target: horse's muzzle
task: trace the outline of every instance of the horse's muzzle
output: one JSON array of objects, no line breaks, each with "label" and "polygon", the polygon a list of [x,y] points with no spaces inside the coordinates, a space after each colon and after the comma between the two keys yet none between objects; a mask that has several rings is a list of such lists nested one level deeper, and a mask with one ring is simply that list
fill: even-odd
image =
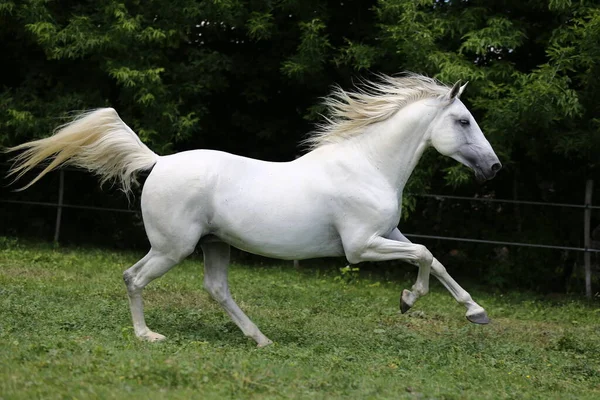
[{"label": "horse's muzzle", "polygon": [[475,173],[476,178],[479,183],[482,183],[495,177],[497,172],[502,168],[501,162],[494,162],[491,166],[487,167],[481,167],[477,164],[473,169]]}]

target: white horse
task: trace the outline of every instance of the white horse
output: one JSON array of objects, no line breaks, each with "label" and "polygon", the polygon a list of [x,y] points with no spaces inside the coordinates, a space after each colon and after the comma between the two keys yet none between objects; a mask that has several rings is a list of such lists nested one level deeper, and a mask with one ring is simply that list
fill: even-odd
[{"label": "white horse", "polygon": [[105,181],[115,179],[129,192],[137,171],[151,170],[143,188],[141,202],[143,219],[151,247],[149,253],[124,273],[135,333],[141,340],[158,341],[166,337],[147,328],[143,311],[142,289],[193,252],[198,242],[203,250],[205,264],[204,287],[225,310],[246,336],[255,340],[259,347],[272,343],[233,301],[228,287],[227,274],[231,246],[259,255],[289,260],[321,257],[344,256],[353,264],[365,261],[401,260],[418,265],[418,277],[411,291],[404,290],[401,298],[402,312],[406,312],[418,298],[428,292],[430,270],[466,309],[468,321],[483,324],[489,322],[486,312],[456,282],[424,246],[411,243],[398,229],[403,188],[425,149],[431,145],[440,153],[453,158],[471,168],[479,180],[491,179],[501,167],[499,160],[469,111],[459,99],[466,85],[449,88],[432,79],[417,75],[401,77],[382,76],[353,93],[337,88],[325,101],[332,115],[307,141],[312,151],[294,161],[280,163],[260,161],[217,151],[195,150],[160,157],[143,144],[112,108],[99,109],[84,114],[59,129],[53,136],[20,145],[8,150],[23,150],[16,158],[11,174],[17,179],[49,157],[52,161],[26,188],[57,167],[68,163],[95,172]]}]

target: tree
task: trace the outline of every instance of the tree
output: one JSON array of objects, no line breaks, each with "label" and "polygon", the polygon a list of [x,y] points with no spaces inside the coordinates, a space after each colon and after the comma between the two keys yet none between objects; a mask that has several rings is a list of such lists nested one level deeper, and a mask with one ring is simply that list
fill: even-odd
[{"label": "tree", "polygon": [[[452,161],[428,152],[410,181],[409,191],[449,191],[490,196],[581,202],[584,180],[598,174],[600,108],[600,8],[594,1],[436,0],[347,0],[341,1],[253,0],[184,0],[16,1],[0,1],[0,50],[8,62],[0,82],[0,147],[47,135],[70,111],[112,105],[150,147],[162,154],[193,148],[214,148],[263,159],[290,160],[302,151],[297,144],[326,111],[319,100],[335,82],[349,89],[362,78],[373,79],[373,72],[392,74],[408,70],[431,75],[447,83],[470,81],[463,99],[472,110],[506,167],[497,179],[482,187],[473,185],[470,171]],[[579,224],[572,219],[549,218],[547,214],[520,213],[506,208],[498,214],[514,216],[525,240],[534,242],[559,240],[577,245]],[[431,213],[434,206],[406,197],[405,208],[423,227],[427,220],[419,217]],[[472,236],[473,225],[452,223],[454,236]],[[494,235],[510,237],[515,229],[493,224]],[[490,229],[487,221],[480,221],[479,231]],[[569,232],[564,238],[550,232]]]}]

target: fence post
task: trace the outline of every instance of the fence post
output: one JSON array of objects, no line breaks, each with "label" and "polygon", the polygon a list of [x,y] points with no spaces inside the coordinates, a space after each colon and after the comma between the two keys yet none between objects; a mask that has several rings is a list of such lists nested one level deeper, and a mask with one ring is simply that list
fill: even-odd
[{"label": "fence post", "polygon": [[57,208],[56,221],[54,239],[54,243],[58,243],[60,234],[60,229],[62,213],[63,204],[64,186],[64,170],[61,168],[59,176],[59,186],[58,199]]},{"label": "fence post", "polygon": [[587,180],[586,184],[584,218],[584,249],[585,247],[584,256],[585,282],[586,298],[592,298],[591,277],[591,254],[589,250],[591,245],[590,234],[591,212],[591,207],[593,187],[593,180]]}]

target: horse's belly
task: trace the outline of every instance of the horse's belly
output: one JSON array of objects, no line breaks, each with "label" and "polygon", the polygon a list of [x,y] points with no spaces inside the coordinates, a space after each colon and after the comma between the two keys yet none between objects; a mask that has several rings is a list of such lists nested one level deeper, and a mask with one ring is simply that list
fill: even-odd
[{"label": "horse's belly", "polygon": [[287,224],[262,224],[239,226],[235,229],[227,228],[220,229],[214,234],[222,240],[237,248],[251,253],[268,257],[290,260],[295,259],[303,259],[323,257],[343,256],[344,252],[341,240],[335,229],[322,225],[315,221],[312,225],[306,221],[299,226],[291,224],[282,226]]},{"label": "horse's belly", "polygon": [[315,244],[311,246],[301,247],[279,243],[253,243],[250,241],[234,240],[221,239],[235,247],[253,254],[274,258],[286,260],[298,260],[314,258],[327,257],[343,256],[344,252],[341,243]]}]

